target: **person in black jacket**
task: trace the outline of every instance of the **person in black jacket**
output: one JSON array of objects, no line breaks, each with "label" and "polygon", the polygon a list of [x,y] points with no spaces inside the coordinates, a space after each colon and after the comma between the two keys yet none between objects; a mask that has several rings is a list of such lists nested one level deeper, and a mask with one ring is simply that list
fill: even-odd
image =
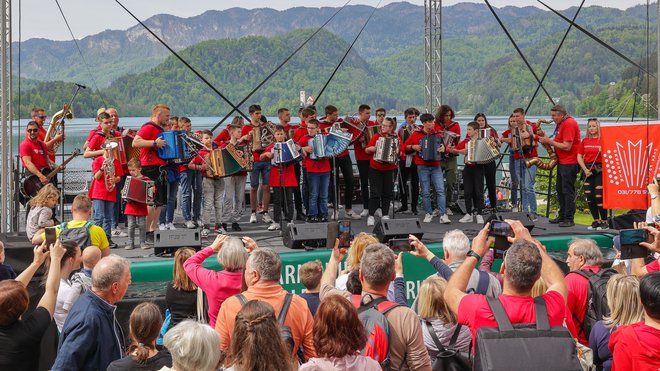
[{"label": "person in black jacket", "polygon": [[196,253],[192,248],[181,248],[176,251],[173,272],[173,279],[168,285],[165,298],[166,308],[170,310],[171,318],[169,329],[175,326],[180,322],[186,319],[196,319],[197,291],[197,287],[185,272],[183,265],[186,260]]}]

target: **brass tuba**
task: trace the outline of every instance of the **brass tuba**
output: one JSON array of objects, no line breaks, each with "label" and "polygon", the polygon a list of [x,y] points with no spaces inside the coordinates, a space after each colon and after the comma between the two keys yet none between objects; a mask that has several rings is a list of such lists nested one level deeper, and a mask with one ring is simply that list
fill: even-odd
[{"label": "brass tuba", "polygon": [[[545,170],[549,170],[555,167],[558,163],[558,159],[556,153],[551,145],[546,143],[541,145],[547,150],[550,160],[544,162],[543,160],[537,157],[525,161],[526,168],[530,168],[532,166],[536,166],[540,169]],[[537,124],[537,135],[540,137],[544,137],[546,136],[541,126],[542,123],[546,123],[549,124],[554,122],[552,120],[548,121],[543,119],[540,119]]]},{"label": "brass tuba", "polygon": [[[63,119],[65,118],[70,120],[73,119],[73,114],[71,108],[66,102],[63,109],[55,113],[51,119],[50,123],[45,136],[44,142],[47,142],[53,139],[57,134],[63,134],[64,129],[62,125]],[[62,142],[58,142],[54,143],[50,151],[51,153],[55,153],[61,144]]]},{"label": "brass tuba", "polygon": [[114,149],[118,147],[118,143],[115,141],[108,141],[102,145],[101,148],[108,151],[108,156],[105,160],[101,168],[104,172],[103,176],[106,189],[108,192],[112,192],[115,188],[115,178],[116,170],[114,164]]}]

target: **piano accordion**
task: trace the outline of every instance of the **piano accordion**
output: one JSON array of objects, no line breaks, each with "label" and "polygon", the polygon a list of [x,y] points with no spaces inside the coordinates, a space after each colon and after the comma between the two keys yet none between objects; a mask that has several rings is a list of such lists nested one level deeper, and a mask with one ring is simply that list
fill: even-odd
[{"label": "piano accordion", "polygon": [[374,154],[373,160],[378,162],[388,164],[394,164],[398,163],[400,154],[400,143],[397,137],[388,137],[380,136],[376,142],[376,151]]},{"label": "piano accordion", "polygon": [[489,137],[484,138],[478,138],[470,140],[467,144],[467,154],[464,161],[477,164],[486,164],[491,163],[498,159],[501,155],[499,150],[496,146],[494,140]]}]

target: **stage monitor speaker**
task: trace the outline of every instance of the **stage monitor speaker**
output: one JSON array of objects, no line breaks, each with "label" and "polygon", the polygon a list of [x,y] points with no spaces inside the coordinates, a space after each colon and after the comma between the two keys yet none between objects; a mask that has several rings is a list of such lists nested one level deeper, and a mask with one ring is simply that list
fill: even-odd
[{"label": "stage monitor speaker", "polygon": [[381,243],[385,243],[394,238],[408,238],[408,235],[412,234],[421,239],[423,235],[421,224],[419,219],[413,218],[408,219],[396,219],[380,220],[375,226],[373,232]]},{"label": "stage monitor speaker", "polygon": [[309,223],[301,224],[289,223],[285,228],[282,238],[285,246],[291,249],[313,248],[326,247],[326,241],[328,225],[327,221],[322,223]]},{"label": "stage monitor speaker", "polygon": [[201,247],[201,237],[200,230],[176,229],[178,230],[158,230],[154,232],[154,253],[158,256],[165,254],[174,254],[179,248],[186,247],[194,248],[197,252]]},{"label": "stage monitor speaker", "polygon": [[509,219],[512,220],[517,220],[521,222],[524,226],[531,233],[535,225],[533,220],[533,216],[529,213],[519,212],[498,212],[490,215],[489,217],[485,218],[485,222],[489,222],[494,219],[501,220]]}]

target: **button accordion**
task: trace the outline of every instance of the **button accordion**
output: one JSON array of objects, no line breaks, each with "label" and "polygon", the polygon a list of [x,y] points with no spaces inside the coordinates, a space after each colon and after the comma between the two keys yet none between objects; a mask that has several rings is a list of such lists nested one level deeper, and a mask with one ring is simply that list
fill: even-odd
[{"label": "button accordion", "polygon": [[365,142],[367,145],[376,134],[380,133],[381,129],[381,125],[377,125],[373,126],[367,126],[364,132]]},{"label": "button accordion", "polygon": [[188,162],[192,159],[190,151],[186,142],[183,137],[187,133],[184,131],[174,130],[176,131],[165,131],[158,134],[158,137],[164,140],[166,144],[165,146],[157,150],[158,157],[164,160],[177,160],[180,162]]},{"label": "button accordion", "polygon": [[154,204],[154,189],[153,191],[154,182],[150,180],[144,180],[131,176],[127,176],[124,187],[121,192],[121,196],[124,200],[150,205],[150,206]]},{"label": "button accordion", "polygon": [[324,158],[336,157],[347,149],[351,143],[352,134],[344,132],[339,128],[334,126],[329,129],[329,133],[326,135],[317,134],[310,142],[312,147],[312,153],[310,153],[310,159],[314,160]]},{"label": "button accordion", "polygon": [[435,132],[430,134],[424,135],[420,141],[421,150],[419,153],[420,158],[425,161],[437,161],[441,160],[442,155],[439,151],[440,147],[444,144],[444,136],[437,135]]},{"label": "button accordion", "polygon": [[253,126],[250,132],[251,144],[251,150],[255,152],[262,152],[268,147],[275,142],[274,134],[275,132],[275,126],[271,121],[266,123],[262,123],[258,128]]},{"label": "button accordion", "polygon": [[493,162],[501,156],[500,152],[496,145],[494,140],[490,137],[478,138],[470,140],[467,144],[467,154],[464,161],[477,164],[487,164]]},{"label": "button accordion", "polygon": [[208,155],[207,160],[210,167],[206,174],[214,177],[224,177],[231,176],[244,171],[251,171],[253,162],[251,154],[247,146],[236,146],[230,143],[224,148],[211,150]]},{"label": "button accordion", "polygon": [[387,164],[394,164],[398,163],[399,158],[400,154],[400,143],[397,137],[388,137],[382,136],[377,139],[376,144],[376,150],[373,157],[374,161]]},{"label": "button accordion", "polygon": [[302,154],[298,151],[296,143],[291,139],[290,139],[285,142],[281,143],[275,143],[271,150],[273,155],[271,162],[274,165],[286,165],[291,163],[298,162],[302,160]]}]

